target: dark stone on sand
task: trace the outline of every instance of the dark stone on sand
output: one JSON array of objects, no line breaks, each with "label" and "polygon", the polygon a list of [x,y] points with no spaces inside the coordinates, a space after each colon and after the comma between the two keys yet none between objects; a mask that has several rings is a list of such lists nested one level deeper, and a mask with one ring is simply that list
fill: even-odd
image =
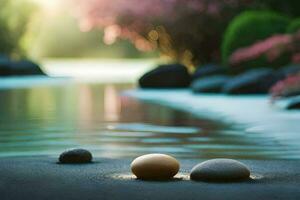
[{"label": "dark stone on sand", "polygon": [[218,75],[222,75],[226,74],[226,68],[215,64],[205,64],[207,65],[199,66],[198,66],[192,77],[194,81],[195,80],[201,78],[207,77],[210,76]]},{"label": "dark stone on sand", "polygon": [[232,159],[211,159],[213,160],[208,160],[197,165],[191,170],[190,178],[193,180],[204,181],[214,181],[218,182],[221,181],[228,182],[244,180],[249,179],[250,175],[250,171],[247,166],[240,162]]},{"label": "dark stone on sand", "polygon": [[186,67],[180,64],[170,64],[166,65],[161,65],[143,75],[139,80],[139,84],[141,88],[181,88],[188,87],[191,81],[191,77]]},{"label": "dark stone on sand", "polygon": [[274,84],[278,81],[278,78],[271,69],[266,68],[262,68],[260,69],[256,69],[250,70],[242,74],[237,76],[231,80],[226,83],[223,88],[223,92],[229,94],[264,94],[268,93],[270,88]]},{"label": "dark stone on sand", "polygon": [[195,80],[193,82],[191,85],[192,91],[195,93],[218,93],[222,91],[222,87],[230,80],[230,77],[223,75],[214,75],[216,76],[212,76]]},{"label": "dark stone on sand", "polygon": [[59,162],[62,163],[90,163],[92,160],[92,155],[88,150],[82,149],[72,149],[64,152],[59,156]]}]

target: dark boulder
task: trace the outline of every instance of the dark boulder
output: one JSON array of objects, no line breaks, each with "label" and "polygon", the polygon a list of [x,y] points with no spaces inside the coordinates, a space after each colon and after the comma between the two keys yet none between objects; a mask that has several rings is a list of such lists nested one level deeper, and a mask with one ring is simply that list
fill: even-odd
[{"label": "dark boulder", "polygon": [[195,93],[219,93],[222,91],[222,87],[230,80],[230,77],[229,76],[221,75],[214,75],[216,76],[212,76],[195,80],[193,82],[191,85],[192,91]]},{"label": "dark boulder", "polygon": [[8,76],[10,73],[10,69],[11,63],[9,58],[4,55],[0,55],[0,76]]},{"label": "dark boulder", "polygon": [[272,85],[278,81],[278,77],[274,74],[273,70],[266,68],[259,68],[261,69],[256,69],[250,70],[242,74],[237,76],[231,80],[226,83],[222,89],[224,93],[231,94],[263,94],[268,93],[268,92]]},{"label": "dark boulder", "polygon": [[33,62],[28,60],[24,60],[14,61],[5,56],[0,56],[0,76],[16,76],[35,75],[45,75],[44,73],[41,69],[37,64]]},{"label": "dark boulder", "polygon": [[221,75],[226,74],[227,71],[226,68],[215,64],[206,64],[208,65],[198,66],[192,77],[194,81],[195,80],[201,78],[202,78],[215,75]]},{"label": "dark boulder", "polygon": [[279,79],[280,80],[285,79],[287,76],[298,73],[299,71],[300,73],[300,65],[290,65],[283,67],[276,72],[276,74]]},{"label": "dark boulder", "polygon": [[182,88],[187,87],[189,86],[191,81],[191,77],[189,73],[188,72],[186,67],[180,64],[169,64],[167,65],[161,65],[143,75],[139,80],[139,86],[142,88]]},{"label": "dark boulder", "polygon": [[39,66],[35,63],[31,61],[27,60],[21,60],[19,61],[15,61],[11,63],[11,75],[44,75],[44,73]]}]

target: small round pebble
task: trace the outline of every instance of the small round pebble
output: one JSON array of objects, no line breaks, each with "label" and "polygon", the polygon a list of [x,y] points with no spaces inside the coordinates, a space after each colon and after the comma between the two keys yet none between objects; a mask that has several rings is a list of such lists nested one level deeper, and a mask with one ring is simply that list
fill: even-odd
[{"label": "small round pebble", "polygon": [[179,162],[174,158],[168,155],[162,154],[148,154],[139,157],[133,160],[131,164],[131,170],[132,172],[137,178],[145,180],[165,180],[173,178],[178,172],[180,167]]},{"label": "small round pebble", "polygon": [[195,166],[191,171],[190,177],[192,180],[213,181],[235,181],[248,179],[250,176],[250,171],[247,166],[240,162],[232,159],[213,159],[201,163]]},{"label": "small round pebble", "polygon": [[88,150],[82,149],[72,149],[64,152],[59,156],[59,162],[62,163],[90,163],[92,160],[92,155]]}]

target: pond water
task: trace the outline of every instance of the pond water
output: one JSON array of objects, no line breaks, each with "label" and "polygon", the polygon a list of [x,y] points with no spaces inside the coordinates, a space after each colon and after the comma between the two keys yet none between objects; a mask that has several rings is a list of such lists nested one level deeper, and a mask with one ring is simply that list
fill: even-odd
[{"label": "pond water", "polygon": [[61,85],[3,89],[0,90],[0,156],[21,156],[44,155],[56,156],[65,149],[77,147],[87,148],[92,151],[95,156],[114,158],[132,158],[142,154],[158,152],[170,154],[180,158],[211,158],[218,157],[260,159],[270,159],[289,158],[287,152],[282,150],[275,139],[261,135],[245,135],[237,124],[224,124],[220,122],[197,118],[191,114],[178,111],[170,108],[143,102],[121,95],[122,91],[134,88],[133,84],[115,84],[104,83],[98,84],[74,83]]}]

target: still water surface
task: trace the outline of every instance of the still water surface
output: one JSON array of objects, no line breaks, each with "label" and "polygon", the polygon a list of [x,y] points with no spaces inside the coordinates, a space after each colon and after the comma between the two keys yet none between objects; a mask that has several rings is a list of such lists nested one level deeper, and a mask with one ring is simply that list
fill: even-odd
[{"label": "still water surface", "polygon": [[224,124],[220,122],[197,118],[193,115],[157,105],[143,102],[121,95],[122,91],[133,88],[133,84],[94,84],[76,83],[57,86],[45,86],[25,88],[5,89],[0,90],[0,156],[56,155],[68,148],[80,147],[90,149],[95,156],[114,158],[131,158],[142,154],[158,152],[170,154],[180,158],[208,158],[219,157],[261,159],[275,159],[290,158],[289,154],[293,156],[293,150],[285,146],[283,148],[276,139],[259,134],[246,134],[234,124]]}]

